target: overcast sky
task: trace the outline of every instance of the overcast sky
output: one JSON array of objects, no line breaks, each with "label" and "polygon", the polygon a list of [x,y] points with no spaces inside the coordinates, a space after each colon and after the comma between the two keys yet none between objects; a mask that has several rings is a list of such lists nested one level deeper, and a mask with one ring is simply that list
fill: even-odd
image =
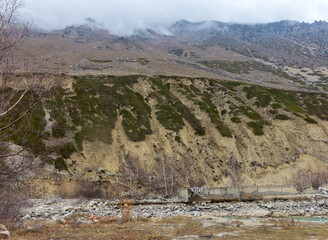
[{"label": "overcast sky", "polygon": [[26,4],[26,10],[33,20],[35,25],[51,30],[63,28],[68,25],[83,23],[85,18],[92,18],[101,23],[114,34],[129,34],[136,28],[141,28],[151,25],[167,25],[181,19],[185,19],[189,21],[194,21],[215,20],[227,22],[250,23],[260,23],[284,20],[295,20],[308,22],[312,22],[316,20],[328,20],[328,0],[25,0]]}]

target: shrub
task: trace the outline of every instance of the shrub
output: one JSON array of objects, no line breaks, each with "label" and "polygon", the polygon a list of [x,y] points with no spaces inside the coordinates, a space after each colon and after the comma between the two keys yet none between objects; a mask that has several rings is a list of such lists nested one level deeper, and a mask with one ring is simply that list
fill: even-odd
[{"label": "shrub", "polygon": [[275,103],[271,104],[271,107],[274,109],[278,109],[282,108],[282,105],[278,103]]},{"label": "shrub", "polygon": [[262,135],[264,134],[263,129],[263,125],[261,123],[257,122],[248,122],[247,125],[248,127],[252,128],[254,134],[260,136],[258,135]]},{"label": "shrub", "polygon": [[304,118],[305,121],[312,124],[317,124],[318,122],[312,118],[308,117]]},{"label": "shrub", "polygon": [[70,157],[72,153],[76,152],[76,149],[72,143],[66,143],[66,144],[58,148],[57,151],[58,154],[62,156],[61,157],[65,158],[69,158]]},{"label": "shrub", "polygon": [[15,185],[8,182],[9,184],[5,183],[1,183],[0,188],[0,221],[1,223],[12,224],[17,224],[17,219],[18,221],[20,214],[21,216],[21,211],[26,205],[27,204],[25,200],[26,198],[25,193],[27,193],[26,185],[22,188],[21,186],[12,186]]},{"label": "shrub", "polygon": [[238,117],[232,117],[231,120],[233,123],[241,123],[241,119]]},{"label": "shrub", "polygon": [[281,120],[286,120],[291,119],[289,117],[283,114],[279,114],[275,115],[275,118]]},{"label": "shrub", "polygon": [[68,167],[65,160],[61,157],[59,157],[54,160],[54,164],[55,168],[59,171],[65,170],[68,171]]}]

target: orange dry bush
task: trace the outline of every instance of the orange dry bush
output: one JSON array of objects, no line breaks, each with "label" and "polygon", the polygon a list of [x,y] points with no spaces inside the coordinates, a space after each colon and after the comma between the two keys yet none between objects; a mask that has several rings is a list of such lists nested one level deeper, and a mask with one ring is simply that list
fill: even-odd
[{"label": "orange dry bush", "polygon": [[134,204],[132,200],[128,200],[127,197],[124,201],[124,199],[121,199],[119,205],[121,213],[121,217],[120,222],[131,222],[133,218],[132,215],[133,204]]},{"label": "orange dry bush", "polygon": [[103,217],[99,219],[99,224],[107,224],[114,223],[119,221],[119,218],[116,216],[105,216],[107,217]]}]

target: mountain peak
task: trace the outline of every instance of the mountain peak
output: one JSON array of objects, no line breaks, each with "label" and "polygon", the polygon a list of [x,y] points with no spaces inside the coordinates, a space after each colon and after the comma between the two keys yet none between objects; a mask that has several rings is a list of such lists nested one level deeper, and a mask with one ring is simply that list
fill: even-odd
[{"label": "mountain peak", "polygon": [[100,24],[95,21],[96,20],[89,18],[85,18],[85,23],[81,25],[77,25],[67,26],[64,30],[62,36],[64,38],[70,38],[77,42],[83,43],[86,42],[91,42],[107,40],[109,36],[109,32]]}]

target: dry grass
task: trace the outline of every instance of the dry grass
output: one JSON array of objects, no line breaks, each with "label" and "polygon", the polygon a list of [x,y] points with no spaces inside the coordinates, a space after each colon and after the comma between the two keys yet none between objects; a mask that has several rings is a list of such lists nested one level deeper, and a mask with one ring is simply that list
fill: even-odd
[{"label": "dry grass", "polygon": [[24,240],[29,240],[36,239],[40,240],[59,239],[71,240],[76,239],[82,240],[93,239],[106,240],[111,239],[115,240],[128,239],[151,239],[164,240],[182,237],[187,240],[190,235],[198,236],[202,239],[310,239],[314,237],[317,239],[327,239],[328,233],[328,224],[301,223],[290,219],[286,220],[265,221],[259,226],[248,227],[242,223],[245,220],[216,222],[212,218],[194,217],[184,217],[180,216],[159,220],[150,219],[144,220],[135,219],[129,222],[122,222],[120,219],[112,217],[103,218],[97,223],[78,226],[72,219],[64,224],[55,224],[49,225],[38,223],[40,227],[28,230],[17,230],[13,232],[13,239]]},{"label": "dry grass", "polygon": [[274,219],[271,221],[275,227],[278,227],[286,230],[297,229],[300,225],[301,224],[293,219],[295,218],[289,218],[287,219]]}]

